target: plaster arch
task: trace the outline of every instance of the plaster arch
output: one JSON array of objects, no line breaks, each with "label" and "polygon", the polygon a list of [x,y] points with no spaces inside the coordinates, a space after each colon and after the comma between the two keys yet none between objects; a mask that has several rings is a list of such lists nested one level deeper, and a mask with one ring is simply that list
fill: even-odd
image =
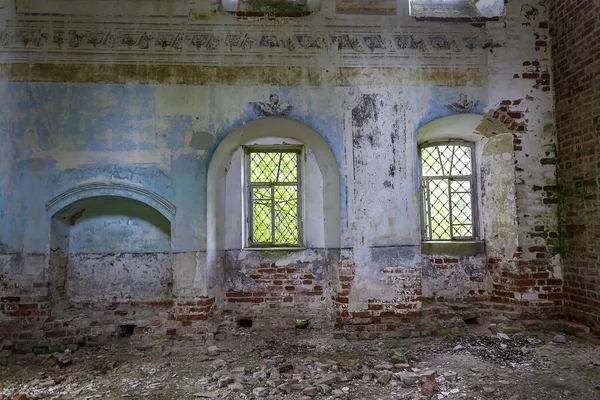
[{"label": "plaster arch", "polygon": [[436,119],[424,125],[417,130],[417,139],[418,145],[427,142],[455,139],[477,142],[485,137],[477,131],[484,117],[477,114],[458,114]]},{"label": "plaster arch", "polygon": [[225,249],[226,223],[226,177],[232,158],[237,150],[244,144],[254,140],[273,137],[298,141],[311,150],[320,171],[323,182],[323,198],[324,248],[329,249],[339,249],[341,240],[340,177],[338,165],[330,147],[318,133],[309,127],[299,122],[283,118],[274,117],[260,119],[243,125],[235,129],[224,138],[213,153],[207,172],[207,225],[206,260],[207,272],[205,276],[209,297],[214,295],[213,291],[224,284],[223,271],[220,267],[222,254]]},{"label": "plaster arch", "polygon": [[473,114],[459,114],[450,116],[439,118],[424,125],[417,130],[417,145],[450,140],[463,140],[475,143],[475,153],[478,176],[478,185],[477,189],[479,209],[479,222],[480,240],[485,241],[486,251],[512,255],[516,251],[518,234],[516,216],[516,180],[514,162],[513,134],[507,128],[496,123],[483,115]]},{"label": "plaster arch", "polygon": [[173,224],[176,211],[175,205],[159,194],[143,187],[126,182],[114,181],[100,181],[96,182],[89,182],[74,186],[63,191],[45,203],[46,210],[52,216],[74,203],[81,200],[97,197],[120,197],[142,202],[159,212]]},{"label": "plaster arch", "polygon": [[171,220],[151,204],[150,200],[142,201],[131,195],[124,195],[109,191],[102,194],[96,190],[77,192],[76,187],[63,192],[64,196],[58,195],[59,201],[50,201],[48,210],[61,207],[50,216],[49,251],[47,270],[50,296],[55,306],[61,308],[67,305],[89,302],[102,304],[115,299],[124,300],[132,296],[146,300],[161,299],[170,294],[172,278],[172,254],[171,247],[173,227]]},{"label": "plaster arch", "polygon": [[319,134],[309,127],[299,122],[283,118],[264,118],[240,126],[227,135],[221,142],[213,154],[208,168],[207,183],[207,251],[223,249],[223,244],[218,237],[223,235],[223,214],[219,214],[219,205],[224,204],[224,185],[228,166],[235,151],[246,142],[272,136],[297,140],[303,143],[312,150],[322,175],[324,184],[323,189],[325,228],[325,248],[340,248],[340,223],[341,219],[340,202],[340,177],[337,162],[329,146]]}]

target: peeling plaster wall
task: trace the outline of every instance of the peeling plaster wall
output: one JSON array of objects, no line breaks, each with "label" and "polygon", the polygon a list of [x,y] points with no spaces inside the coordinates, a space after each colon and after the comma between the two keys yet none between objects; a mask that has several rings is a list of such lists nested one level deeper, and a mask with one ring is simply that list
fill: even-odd
[{"label": "peeling plaster wall", "polygon": [[[307,316],[357,337],[404,329],[402,335],[429,330],[419,320],[424,317],[423,296],[449,300],[491,300],[529,316],[560,315],[562,305],[555,196],[554,136],[545,1],[509,0],[504,21],[474,24],[416,22],[408,17],[408,1],[399,0],[374,16],[372,10],[357,11],[351,2],[323,2],[321,10],[301,19],[237,19],[230,14],[203,9],[198,2],[177,2],[167,11],[147,0],[134,29],[97,10],[93,19],[104,22],[91,28],[77,7],[41,2],[21,2],[0,11],[11,22],[0,25],[0,96],[5,99],[0,112],[0,167],[0,219],[1,283],[7,299],[0,302],[0,316],[16,337],[37,323],[48,336],[44,318],[70,298],[92,309],[90,318],[108,319],[98,302],[115,300],[106,329],[68,326],[51,332],[49,337],[91,340],[114,333],[115,326],[143,313],[145,322],[137,322],[137,333],[201,336],[203,322],[217,309],[235,317],[267,315],[265,324],[287,326],[291,317]],[[235,129],[264,117],[271,93],[293,107],[282,117],[302,123],[315,132],[331,150],[339,178],[339,221],[327,221],[323,231],[340,233],[335,245],[322,248],[315,243],[297,254],[253,254],[225,245],[236,238],[231,222],[220,227],[229,231],[207,252],[209,221],[223,221],[224,215],[207,215],[207,170],[217,148]],[[482,219],[487,253],[469,257],[421,255],[419,188],[416,130],[435,119],[463,113],[482,115],[478,133],[485,136],[482,199],[493,199],[496,208]],[[67,234],[50,218],[57,211],[47,202],[74,187],[98,185],[95,194],[125,197],[143,202],[169,218],[170,236],[141,218],[129,219],[99,212],[68,229],[68,241],[50,233]],[[31,28],[22,14],[25,8],[40,15],[37,25]],[[90,290],[90,275],[106,284]],[[114,183],[132,185],[127,190],[105,186]],[[77,201],[88,196],[84,191],[67,200]],[[58,14],[46,16],[47,6]],[[333,184],[323,178],[324,189]],[[346,11],[335,13],[341,3]],[[62,22],[69,30],[56,29]]]},{"label": "peeling plaster wall", "polygon": [[550,82],[551,64],[547,2],[511,1],[507,3],[505,24],[507,28],[500,24],[489,26],[489,33],[498,47],[492,48],[488,59],[489,75],[489,91],[487,121],[482,128],[489,132],[498,132],[498,123],[513,132],[513,150],[515,162],[515,183],[517,234],[516,249],[512,255],[512,244],[506,247],[503,253],[490,254],[488,261],[493,288],[491,300],[514,306],[524,319],[537,319],[541,317],[559,317],[564,314],[563,305],[562,276],[558,244],[559,232],[557,213],[556,175],[557,171],[554,126],[553,89]]}]

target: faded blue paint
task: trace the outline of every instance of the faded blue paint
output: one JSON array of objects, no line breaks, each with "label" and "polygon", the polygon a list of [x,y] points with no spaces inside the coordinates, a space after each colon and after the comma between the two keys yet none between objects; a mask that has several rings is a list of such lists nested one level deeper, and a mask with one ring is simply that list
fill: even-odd
[{"label": "faded blue paint", "polygon": [[[426,110],[420,116],[413,133],[414,143],[417,143],[417,132],[420,128],[437,119],[457,114],[456,110],[448,106],[449,103],[457,101],[461,93],[466,94],[471,102],[472,100],[474,105],[470,113],[484,115],[484,110],[487,106],[487,96],[487,86],[485,87],[437,87],[427,88],[427,105],[422,105],[422,110]],[[419,174],[420,164],[419,160],[418,147],[414,147],[414,193],[418,195],[420,190],[420,179]]]},{"label": "faded blue paint", "polygon": [[[157,87],[153,85],[113,85],[46,83],[3,83],[0,88],[3,105],[0,109],[0,165],[5,178],[0,180],[0,252],[20,252],[41,253],[47,251],[50,215],[45,209],[45,202],[67,189],[85,182],[119,180],[134,183],[153,191],[174,203],[177,209],[172,238],[172,250],[178,252],[202,250],[206,237],[206,174],[212,154],[225,136],[238,127],[258,118],[247,100],[225,98],[223,87],[210,86],[208,104],[198,104],[198,108],[208,108],[204,118],[180,113],[166,116],[157,116]],[[341,100],[352,90],[348,87],[322,88],[248,86],[235,88],[245,95],[252,94],[252,101],[267,101],[269,93],[277,93],[282,101],[290,101],[293,107],[287,118],[303,123],[317,132],[330,147],[340,169],[340,197],[342,226],[347,226],[348,212],[347,186],[344,170],[344,113]],[[457,99],[462,92],[475,101],[487,98],[487,87],[433,88],[415,86],[398,89],[400,99],[413,104],[411,121],[416,121],[415,130],[434,119],[455,113],[445,105]],[[117,165],[110,160],[111,153],[122,151],[154,151],[160,151],[166,158],[157,163],[122,160]],[[200,131],[215,135],[216,139],[204,152],[189,148],[188,137]],[[61,165],[61,156],[76,151],[94,155],[94,164]],[[414,186],[418,191],[418,158],[414,148],[415,167]]]}]

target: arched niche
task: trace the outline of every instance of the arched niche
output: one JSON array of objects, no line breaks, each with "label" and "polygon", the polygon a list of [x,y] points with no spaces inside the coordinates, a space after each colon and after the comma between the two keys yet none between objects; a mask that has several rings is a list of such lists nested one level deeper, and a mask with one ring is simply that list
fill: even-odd
[{"label": "arched niche", "polygon": [[[491,256],[512,256],[516,250],[518,241],[516,198],[516,183],[513,141],[513,134],[503,125],[495,123],[484,116],[472,114],[461,114],[437,119],[421,127],[417,132],[417,144],[443,142],[455,139],[475,143],[475,159],[477,178],[477,216],[479,231],[478,240],[471,242],[422,242],[423,260],[423,297],[444,298],[450,300],[463,300],[469,298],[469,293],[475,293],[476,299],[482,299],[489,289],[488,272],[487,258]],[[439,268],[430,261],[431,257],[450,256],[459,261],[451,267]]]},{"label": "arched niche", "polygon": [[485,116],[474,114],[459,114],[437,119],[423,126],[417,130],[417,143],[420,145],[427,142],[440,142],[448,140],[462,140],[475,143],[475,153],[478,175],[479,231],[481,240],[485,240],[486,247],[498,251],[513,253],[516,249],[517,243],[515,170],[514,163],[513,135],[506,127],[491,123]]},{"label": "arched niche", "polygon": [[[216,149],[209,164],[207,180],[207,261],[207,272],[206,276],[209,296],[214,297],[219,288],[224,288],[225,280],[223,262],[224,252],[232,249],[231,243],[239,243],[237,250],[241,250],[243,245],[233,230],[237,228],[228,220],[233,214],[238,215],[239,210],[229,214],[227,206],[235,206],[227,196],[227,186],[236,184],[228,174],[233,167],[240,170],[238,165],[232,167],[232,159],[240,160],[241,145],[263,143],[269,140],[281,144],[281,140],[287,143],[299,143],[306,147],[308,155],[307,163],[312,159],[319,174],[319,178],[314,180],[315,187],[319,187],[321,200],[313,202],[320,208],[318,213],[320,220],[311,220],[322,225],[322,233],[317,241],[307,238],[307,245],[317,246],[323,249],[339,249],[341,232],[340,187],[339,169],[335,158],[329,146],[320,135],[309,127],[296,121],[282,118],[265,118],[242,125],[227,135]],[[240,220],[237,227],[239,233],[244,228]],[[314,187],[306,189],[305,194],[309,194]],[[241,201],[238,206],[242,207]]]},{"label": "arched niche", "polygon": [[50,293],[54,302],[59,305],[86,303],[90,304],[134,300],[139,301],[159,299],[169,295],[172,284],[172,262],[171,247],[172,225],[170,219],[151,205],[149,200],[143,201],[126,196],[120,196],[115,193],[99,195],[93,191],[87,192],[78,191],[76,200],[65,205],[52,214],[50,226],[50,253],[48,269],[49,273]]},{"label": "arched niche", "polygon": [[53,215],[55,213],[75,202],[82,199],[97,197],[108,196],[127,198],[144,203],[155,209],[172,222],[174,219],[176,209],[174,204],[159,194],[138,185],[120,181],[99,181],[97,182],[87,182],[67,189],[46,202],[46,210]]}]

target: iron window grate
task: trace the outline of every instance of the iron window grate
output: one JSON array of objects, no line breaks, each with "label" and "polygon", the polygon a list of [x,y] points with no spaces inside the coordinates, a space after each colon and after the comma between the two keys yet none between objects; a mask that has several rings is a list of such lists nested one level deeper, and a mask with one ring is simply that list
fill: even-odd
[{"label": "iron window grate", "polygon": [[301,149],[275,149],[271,150],[246,148],[246,154],[248,201],[247,211],[248,233],[248,246],[253,247],[276,247],[301,246],[302,231],[301,220]]},{"label": "iron window grate", "polygon": [[475,186],[476,181],[473,155],[474,147],[472,143],[458,142],[450,142],[441,144],[429,144],[421,147],[422,198],[423,204],[423,220],[425,239],[442,241],[457,240],[472,240],[476,238],[475,209]]}]

